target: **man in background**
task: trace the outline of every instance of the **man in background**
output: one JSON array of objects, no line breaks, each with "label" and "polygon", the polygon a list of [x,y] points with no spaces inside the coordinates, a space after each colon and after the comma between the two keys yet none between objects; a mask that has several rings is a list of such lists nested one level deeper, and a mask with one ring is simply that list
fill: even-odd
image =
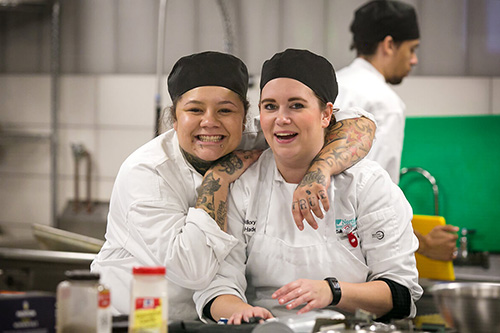
[{"label": "man in background", "polygon": [[[373,114],[377,122],[376,139],[367,157],[379,163],[388,172],[395,183],[399,184],[401,157],[403,145],[405,118],[405,104],[389,85],[400,84],[418,62],[416,51],[420,42],[420,36],[416,13],[411,5],[399,1],[375,0],[367,3],[356,10],[350,29],[353,35],[353,42],[350,48],[356,50],[357,56],[351,64],[337,72],[337,79],[339,83],[339,95],[335,106],[342,108],[357,106]],[[418,253],[436,260],[452,260],[456,254],[457,227],[446,225],[436,227],[425,236],[415,231],[420,243]]]}]

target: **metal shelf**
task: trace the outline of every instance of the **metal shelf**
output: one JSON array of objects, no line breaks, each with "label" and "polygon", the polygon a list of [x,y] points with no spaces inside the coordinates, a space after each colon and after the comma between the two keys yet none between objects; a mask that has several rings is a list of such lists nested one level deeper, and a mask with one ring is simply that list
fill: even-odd
[{"label": "metal shelf", "polygon": [[58,170],[57,161],[58,149],[57,145],[58,141],[58,125],[59,107],[58,103],[59,97],[60,51],[60,0],[0,0],[0,12],[6,12],[14,14],[25,12],[36,11],[43,12],[51,17],[50,42],[50,58],[51,62],[50,66],[51,88],[51,108],[50,133],[27,132],[18,130],[7,130],[3,129],[0,133],[0,145],[6,142],[40,142],[45,141],[50,144],[51,158],[50,179],[51,187],[51,220],[54,227],[57,223],[57,174]]},{"label": "metal shelf", "polygon": [[0,144],[3,144],[13,142],[50,142],[51,138],[52,138],[52,134],[48,133],[35,133],[16,131],[10,131],[6,132],[0,132]]}]

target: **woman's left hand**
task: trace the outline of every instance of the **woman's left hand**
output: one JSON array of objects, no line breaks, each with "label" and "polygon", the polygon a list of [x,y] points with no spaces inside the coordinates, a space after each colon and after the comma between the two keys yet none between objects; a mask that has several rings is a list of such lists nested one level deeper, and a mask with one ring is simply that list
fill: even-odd
[{"label": "woman's left hand", "polygon": [[318,225],[313,215],[319,218],[323,218],[324,216],[321,206],[321,204],[325,212],[329,210],[329,199],[327,193],[327,189],[330,184],[330,177],[328,172],[329,171],[318,167],[307,172],[293,194],[292,211],[293,217],[297,227],[301,230],[305,229],[303,223],[304,219],[313,229],[317,229]]},{"label": "woman's left hand", "polygon": [[290,310],[295,308],[300,305],[307,303],[304,307],[297,312],[297,314],[305,313],[313,309],[326,307],[331,303],[333,296],[327,281],[321,280],[299,279],[282,287],[272,294],[272,298],[278,300],[279,304],[283,305],[287,303],[286,308]]},{"label": "woman's left hand", "polygon": [[239,312],[234,313],[228,320],[228,324],[239,325],[245,322],[249,323],[251,318],[260,318],[259,322],[262,322],[268,319],[273,318],[273,316],[270,311],[264,308],[260,307],[252,307],[245,308],[245,309]]}]

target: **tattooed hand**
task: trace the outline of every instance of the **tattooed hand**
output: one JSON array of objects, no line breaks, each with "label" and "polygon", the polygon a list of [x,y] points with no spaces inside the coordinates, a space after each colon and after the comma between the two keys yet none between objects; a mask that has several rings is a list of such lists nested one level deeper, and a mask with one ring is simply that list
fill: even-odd
[{"label": "tattooed hand", "polygon": [[300,231],[304,229],[303,219],[305,219],[309,225],[315,229],[317,229],[318,225],[311,213],[311,211],[319,218],[323,218],[324,216],[319,203],[321,203],[325,211],[329,211],[329,200],[326,191],[330,182],[330,176],[328,172],[319,168],[308,171],[295,191],[293,196],[292,211],[295,222]]},{"label": "tattooed hand", "polygon": [[311,211],[319,218],[323,218],[323,213],[320,208],[319,203],[320,201],[325,211],[329,210],[329,200],[326,191],[329,185],[331,175],[336,175],[353,165],[366,156],[371,147],[373,140],[376,127],[372,121],[365,117],[346,119],[338,122],[329,129],[325,138],[325,144],[322,150],[313,161],[308,171],[295,191],[293,196],[292,211],[295,223],[301,231],[304,227],[303,222],[304,218],[315,230],[318,226],[311,212]]},{"label": "tattooed hand", "polygon": [[262,152],[259,150],[254,150],[250,151],[236,151],[227,155],[215,163],[205,174],[203,181],[198,190],[198,198],[195,208],[200,208],[206,211],[217,223],[222,230],[227,231],[227,197],[229,184],[241,176],[242,173],[252,164],[256,161]]}]

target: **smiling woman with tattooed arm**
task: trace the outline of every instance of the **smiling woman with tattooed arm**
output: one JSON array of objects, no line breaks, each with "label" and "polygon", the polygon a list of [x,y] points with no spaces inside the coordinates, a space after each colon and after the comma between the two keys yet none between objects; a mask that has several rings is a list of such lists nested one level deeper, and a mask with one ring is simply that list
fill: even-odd
[{"label": "smiling woman with tattooed arm", "polygon": [[[204,52],[180,58],[174,66],[168,78],[168,88],[173,104],[169,112],[175,128],[160,135],[132,153],[122,165],[115,181],[110,203],[105,244],[91,266],[92,271],[99,272],[103,283],[113,286],[112,306],[116,314],[128,314],[130,309],[129,296],[132,267],[137,266],[166,266],[169,283],[169,320],[193,320],[197,318],[192,298],[194,290],[206,287],[214,277],[220,265],[237,242],[236,238],[226,233],[226,201],[229,184],[239,177],[248,166],[259,157],[260,151],[235,151],[243,137],[250,136],[243,130],[249,104],[246,98],[248,83],[247,69],[241,60],[231,55],[217,52]],[[346,139],[336,141],[334,145],[343,146]],[[207,217],[213,220],[206,224]]]},{"label": "smiling woman with tattooed arm", "polygon": [[[264,63],[261,78],[260,119],[263,131],[270,148],[232,184],[228,199],[228,232],[239,240],[221,265],[216,277],[206,289],[195,292],[194,297],[200,318],[217,320],[227,317],[229,325],[248,322],[251,317],[270,318],[304,313],[314,309],[334,306],[343,311],[352,313],[357,309],[363,309],[376,315],[379,321],[412,317],[417,313],[415,303],[422,293],[414,256],[418,243],[411,226],[412,210],[400,189],[377,163],[365,159],[337,176],[328,176],[334,184],[327,189],[332,207],[316,229],[306,227],[300,231],[292,223],[293,218],[288,206],[298,183],[309,183],[308,176],[326,185],[321,169],[311,171],[311,164],[324,145],[326,131],[330,124],[337,88],[333,66],[325,58],[305,50],[287,49]],[[326,155],[321,162],[331,166],[330,156]],[[311,195],[309,206],[320,205]],[[304,190],[312,192],[307,184]]]}]

